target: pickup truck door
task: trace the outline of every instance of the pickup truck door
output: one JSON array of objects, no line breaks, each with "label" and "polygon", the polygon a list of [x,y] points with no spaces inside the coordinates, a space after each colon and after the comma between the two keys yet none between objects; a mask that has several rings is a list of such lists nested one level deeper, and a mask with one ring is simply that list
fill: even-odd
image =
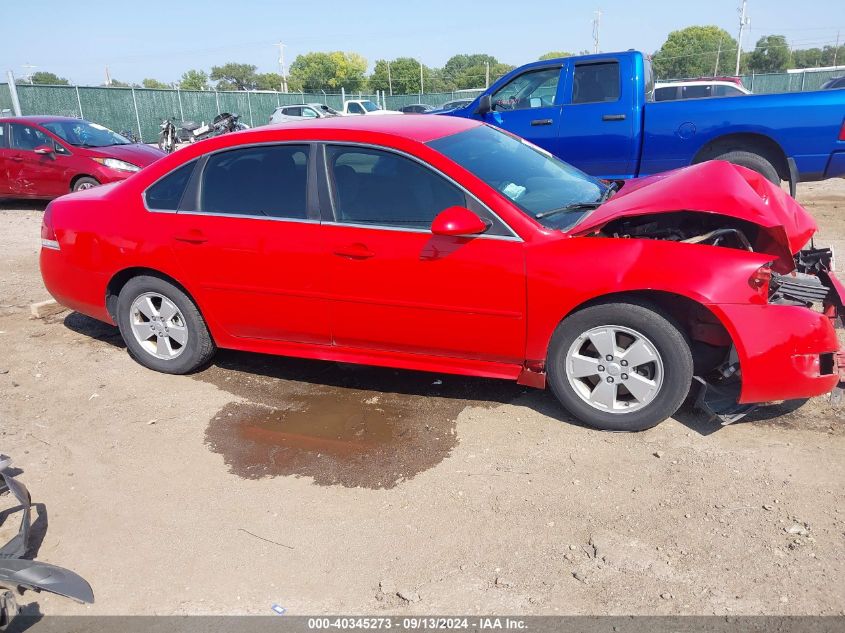
[{"label": "pickup truck door", "polygon": [[561,114],[560,90],[563,65],[559,64],[543,67],[533,67],[516,76],[491,94],[492,111],[483,116],[484,121],[513,133],[555,154],[558,148],[558,132]]},{"label": "pickup truck door", "polygon": [[620,59],[604,58],[574,63],[571,72],[566,74],[561,121],[558,131],[559,142],[556,154],[567,162],[594,176],[605,178],[628,178],[636,175],[640,142],[640,110],[635,104],[633,92],[640,85],[628,79],[634,71],[629,56]]}]

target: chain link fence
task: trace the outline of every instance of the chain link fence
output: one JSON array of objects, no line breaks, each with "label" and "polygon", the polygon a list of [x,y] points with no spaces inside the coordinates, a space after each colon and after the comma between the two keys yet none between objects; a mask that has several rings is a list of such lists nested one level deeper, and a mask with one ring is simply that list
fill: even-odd
[{"label": "chain link fence", "polygon": [[[161,121],[166,118],[210,122],[220,111],[240,114],[241,121],[253,127],[266,124],[276,106],[303,103],[322,103],[338,110],[342,108],[344,96],[348,99],[368,99],[395,110],[410,104],[422,103],[437,107],[454,99],[476,97],[483,90],[397,95],[350,93],[342,94],[321,92],[303,93],[159,90],[140,88],[118,88],[16,84],[22,115],[54,115],[84,118],[118,131],[130,131],[138,135],[143,142],[156,142]],[[824,82],[833,77],[842,75],[843,71],[818,71],[808,70],[804,72],[742,75],[743,84],[756,94],[818,90]],[[0,84],[0,113],[10,113],[14,109],[9,84]]]}]

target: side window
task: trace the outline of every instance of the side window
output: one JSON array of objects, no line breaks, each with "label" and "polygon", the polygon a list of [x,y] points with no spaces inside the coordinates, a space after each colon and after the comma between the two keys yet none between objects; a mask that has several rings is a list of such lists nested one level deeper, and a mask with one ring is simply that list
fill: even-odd
[{"label": "side window", "polygon": [[0,149],[4,149],[8,146],[7,141],[7,137],[5,133],[6,125],[0,122]]},{"label": "side window", "polygon": [[308,145],[268,145],[229,150],[211,155],[206,163],[202,176],[200,202],[200,211],[213,213],[307,219],[307,168],[309,149]]},{"label": "side window", "polygon": [[288,116],[294,116],[298,117],[302,115],[302,109],[299,107],[289,107],[284,110],[284,114]]},{"label": "side window", "polygon": [[491,97],[493,108],[500,111],[547,107],[555,105],[555,98],[561,71],[561,67],[554,67],[524,73],[515,78],[499,89]]},{"label": "side window", "polygon": [[694,86],[684,86],[681,88],[682,94],[681,98],[685,99],[702,98],[710,97],[712,86],[708,85],[698,85]]},{"label": "side window", "polygon": [[365,112],[363,108],[360,104],[352,102],[348,104],[348,112],[354,114],[364,114]]},{"label": "side window", "polygon": [[666,101],[673,100],[677,99],[677,86],[668,86],[666,87],[659,87],[654,90],[654,101]]},{"label": "side window", "polygon": [[717,97],[727,96],[731,97],[735,96],[739,96],[743,94],[738,88],[731,86],[721,85],[717,85],[713,87],[713,96],[719,96]]},{"label": "side window", "polygon": [[37,147],[43,145],[53,146],[53,140],[44,133],[37,129],[23,124],[12,123],[9,125],[11,133],[11,147],[15,149],[31,151]]},{"label": "side window", "polygon": [[575,66],[573,78],[573,91],[572,100],[573,104],[617,101],[620,97],[621,91],[619,66],[618,62],[602,62],[598,63],[580,64]]},{"label": "side window", "polygon": [[302,108],[302,116],[305,118],[318,118],[318,113],[311,108],[307,107],[304,108]]},{"label": "side window", "polygon": [[156,182],[147,189],[144,195],[147,207],[153,210],[160,210],[175,211],[177,208],[195,167],[196,161],[192,161],[179,167]]},{"label": "side window", "polygon": [[391,152],[355,147],[329,146],[327,150],[327,159],[330,173],[334,186],[334,198],[336,218],[338,222],[420,229],[429,229],[434,218],[444,209],[456,205],[466,206],[466,197],[462,191],[442,177],[415,161]]}]

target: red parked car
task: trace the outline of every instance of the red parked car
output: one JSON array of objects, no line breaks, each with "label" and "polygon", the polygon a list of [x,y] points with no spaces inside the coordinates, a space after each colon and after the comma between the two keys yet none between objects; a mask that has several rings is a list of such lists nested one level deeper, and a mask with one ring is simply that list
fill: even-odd
[{"label": "red parked car", "polygon": [[75,191],[121,180],[164,156],[164,152],[146,145],[135,143],[98,124],[74,118],[45,116],[27,116],[0,119],[0,197],[50,199]]},{"label": "red parked car", "polygon": [[122,182],[64,197],[47,206],[42,229],[41,271],[48,291],[63,305],[119,327],[130,354],[148,368],[175,374],[191,372],[208,362],[218,347],[258,352],[515,380],[536,387],[550,386],[567,410],[586,423],[603,429],[636,430],[650,427],[676,412],[697,376],[703,405],[734,417],[744,404],[813,396],[830,391],[839,381],[838,344],[831,321],[842,307],[842,288],[830,269],[830,250],[805,248],[817,225],[794,200],[753,171],[724,162],[704,163],[625,184],[618,192],[525,141],[493,127],[462,118],[407,115],[403,117],[351,117],[266,127],[222,136],[187,147]]}]

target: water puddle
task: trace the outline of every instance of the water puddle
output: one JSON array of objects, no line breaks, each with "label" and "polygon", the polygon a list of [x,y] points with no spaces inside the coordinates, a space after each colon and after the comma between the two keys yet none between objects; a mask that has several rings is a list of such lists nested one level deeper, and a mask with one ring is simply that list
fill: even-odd
[{"label": "water puddle", "polygon": [[221,455],[232,473],[244,478],[291,475],[311,477],[318,485],[340,485],[349,487],[390,488],[441,462],[458,442],[454,420],[466,406],[492,406],[513,400],[524,392],[524,388],[507,382],[246,354],[222,351],[215,365],[195,376],[247,401],[227,404],[211,421],[206,432],[206,444]]}]

